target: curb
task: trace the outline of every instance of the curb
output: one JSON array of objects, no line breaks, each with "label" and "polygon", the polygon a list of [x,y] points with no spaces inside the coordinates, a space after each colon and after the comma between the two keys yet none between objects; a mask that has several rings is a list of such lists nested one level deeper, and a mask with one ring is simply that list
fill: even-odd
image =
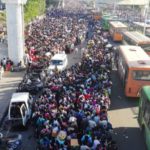
[{"label": "curb", "polygon": [[2,127],[4,120],[6,117],[8,113],[8,111],[9,105],[8,105],[5,110],[3,114],[1,119],[0,120],[0,129]]}]

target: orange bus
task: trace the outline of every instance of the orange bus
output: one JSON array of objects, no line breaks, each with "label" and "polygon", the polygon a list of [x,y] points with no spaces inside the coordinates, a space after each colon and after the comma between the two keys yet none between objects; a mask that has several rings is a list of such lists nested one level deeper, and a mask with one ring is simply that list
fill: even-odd
[{"label": "orange bus", "polygon": [[124,32],[123,36],[124,40],[123,43],[126,45],[132,45],[141,46],[149,56],[150,54],[150,38],[139,32],[135,31],[127,32],[129,31],[125,32]]},{"label": "orange bus", "polygon": [[113,40],[113,41],[120,42],[123,40],[123,32],[128,30],[128,27],[126,25],[119,21],[111,21],[110,24],[110,29],[109,29],[111,36]]},{"label": "orange bus", "polygon": [[122,45],[122,47],[121,45],[116,53],[116,62],[118,73],[123,85],[124,89],[125,96],[130,97],[138,97],[139,95],[140,89],[141,91],[142,86],[146,85],[150,85],[150,58],[141,47],[137,46],[126,46]]}]

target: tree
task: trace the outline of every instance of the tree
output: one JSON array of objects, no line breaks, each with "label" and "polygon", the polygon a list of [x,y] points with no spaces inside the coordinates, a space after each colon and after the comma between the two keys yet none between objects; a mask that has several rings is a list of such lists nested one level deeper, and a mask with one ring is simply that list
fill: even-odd
[{"label": "tree", "polygon": [[46,0],[28,0],[27,4],[25,5],[24,10],[25,14],[24,12],[25,23],[28,23],[34,19],[38,16],[42,15],[43,14],[44,14],[46,7]]}]

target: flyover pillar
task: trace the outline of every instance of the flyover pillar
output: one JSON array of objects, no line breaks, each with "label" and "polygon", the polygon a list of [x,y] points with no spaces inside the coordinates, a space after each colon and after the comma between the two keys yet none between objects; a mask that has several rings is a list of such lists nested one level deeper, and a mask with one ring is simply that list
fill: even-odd
[{"label": "flyover pillar", "polygon": [[16,64],[21,61],[23,61],[24,51],[24,14],[23,5],[26,4],[27,0],[2,0],[6,5],[6,12],[7,28],[8,46],[8,55],[11,60]]}]

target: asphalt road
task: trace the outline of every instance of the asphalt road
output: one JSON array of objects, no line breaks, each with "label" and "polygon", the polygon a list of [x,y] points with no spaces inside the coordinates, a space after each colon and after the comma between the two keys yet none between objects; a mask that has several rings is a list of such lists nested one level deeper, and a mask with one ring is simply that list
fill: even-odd
[{"label": "asphalt road", "polygon": [[[146,147],[140,131],[140,129],[137,121],[138,109],[138,100],[136,99],[130,99],[125,97],[123,93],[123,89],[120,81],[117,74],[117,72],[115,69],[112,71],[112,75],[113,85],[112,90],[111,107],[109,112],[109,117],[111,123],[112,123],[114,130],[113,138],[116,140],[119,147],[119,150],[146,150]],[[28,129],[29,130],[23,130],[18,128],[14,130],[15,129],[10,129],[8,125],[4,123],[2,127],[2,131],[4,134],[9,133],[18,133],[22,134],[23,138],[23,150],[35,150],[36,148],[36,138],[34,138],[34,129],[30,125]],[[81,55],[80,51],[76,54],[69,54],[68,57],[68,67],[80,61]]]},{"label": "asphalt road", "polygon": [[[16,134],[18,133],[22,135],[23,139],[23,150],[35,150],[36,148],[36,138],[34,136],[34,130],[32,126],[30,124],[27,130],[24,130],[24,129],[20,127],[20,128],[18,127],[14,129],[14,128],[12,129],[9,125],[8,123],[7,125],[7,115],[4,121],[0,131],[5,135],[8,134]],[[81,52],[79,49],[78,53],[72,53],[67,55],[68,59],[68,66],[67,66],[68,68],[74,64],[79,62],[81,59]],[[79,47],[78,47],[80,50],[80,47],[84,47],[85,43],[84,43]],[[10,91],[13,93],[13,90]]]},{"label": "asphalt road", "polygon": [[117,73],[117,70],[113,70],[112,73],[113,86],[112,88],[111,107],[109,113],[109,117],[111,123],[112,123],[114,130],[113,138],[114,136],[114,138],[117,142],[119,149],[120,150],[146,150],[146,146],[137,121],[138,113],[138,103],[139,103],[138,99],[128,98],[124,96],[123,88],[121,84],[121,82]]}]

